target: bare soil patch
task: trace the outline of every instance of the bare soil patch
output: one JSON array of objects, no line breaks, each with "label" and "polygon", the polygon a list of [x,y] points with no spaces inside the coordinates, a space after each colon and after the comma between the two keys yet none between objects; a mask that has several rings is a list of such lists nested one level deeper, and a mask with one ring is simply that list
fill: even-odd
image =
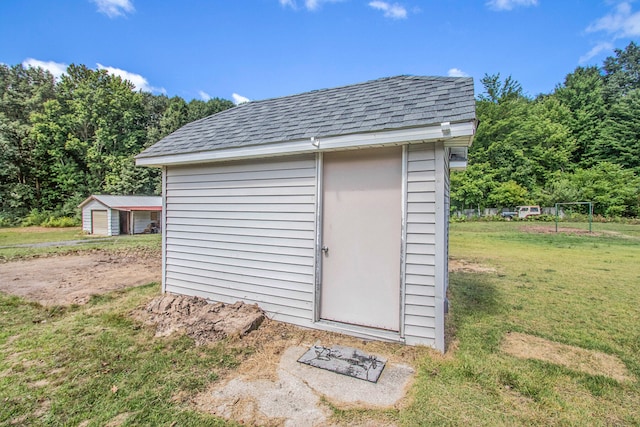
[{"label": "bare soil patch", "polygon": [[92,252],[14,261],[0,264],[0,292],[16,295],[48,306],[57,305],[84,304],[89,301],[91,296],[129,287],[161,281],[161,257],[160,252],[133,251],[111,252],[97,250]]},{"label": "bare soil patch", "polygon": [[156,337],[168,336],[175,333],[183,333],[194,339],[196,345],[210,344],[225,338],[242,336],[259,327],[265,318],[263,311],[256,305],[251,305],[238,302],[231,304],[225,304],[220,302],[211,304],[204,298],[189,296],[166,294],[152,300],[145,309],[133,314],[147,324],[156,325]]},{"label": "bare soil patch", "polygon": [[[549,234],[556,234],[555,225],[528,225],[520,228],[524,232],[530,233]],[[587,229],[583,229],[566,227],[558,227],[558,233],[567,234],[580,235],[601,236],[603,233],[595,232],[591,232]]]},{"label": "bare soil patch", "polygon": [[[187,404],[197,410],[217,415],[248,425],[337,425],[330,421],[332,414],[327,402],[345,409],[379,407],[381,398],[383,408],[408,405],[407,399],[402,400],[415,370],[416,361],[426,354],[437,354],[432,350],[420,347],[409,347],[399,344],[364,340],[334,333],[302,328],[268,319],[257,306],[238,302],[234,304],[210,303],[204,298],[165,294],[150,301],[147,305],[132,312],[132,316],[141,321],[156,326],[156,336],[160,337],[172,334],[185,334],[193,338],[198,345],[207,345],[226,338],[225,345],[239,349],[238,355],[245,354],[244,359],[237,368],[219,372],[222,377],[205,391],[192,396],[179,391],[171,400]],[[387,366],[376,384],[299,364],[296,359],[315,343],[352,346],[387,359]],[[363,413],[360,420],[354,420],[361,425],[380,425],[378,420],[370,419],[370,414]]]},{"label": "bare soil patch", "polygon": [[456,259],[450,258],[448,266],[450,272],[455,272],[478,273],[496,273],[496,269],[492,267],[489,267],[467,261],[463,259]]},{"label": "bare soil patch", "polygon": [[614,356],[593,350],[589,350],[552,341],[526,334],[512,332],[507,334],[502,344],[502,350],[506,353],[519,358],[528,359],[534,359],[564,366],[570,369],[587,373],[593,375],[607,376],[621,382],[633,380],[624,363]]}]

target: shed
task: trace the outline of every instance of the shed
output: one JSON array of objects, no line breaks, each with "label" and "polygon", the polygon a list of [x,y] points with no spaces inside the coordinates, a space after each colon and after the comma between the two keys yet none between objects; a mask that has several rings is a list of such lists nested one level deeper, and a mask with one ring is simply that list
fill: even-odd
[{"label": "shed", "polygon": [[454,148],[457,167],[461,167],[476,130],[474,90],[472,78],[398,76],[267,100],[246,103],[186,125],[136,156],[137,165],[162,167],[164,215],[162,291],[201,296],[213,301],[258,303],[272,318],[306,327],[340,332],[362,337],[425,345],[444,350],[444,319],[446,310],[450,156]]},{"label": "shed", "polygon": [[135,234],[160,232],[161,228],[162,196],[137,196],[91,195],[78,206],[82,211],[82,226],[84,231],[90,234],[113,236],[123,234]]}]

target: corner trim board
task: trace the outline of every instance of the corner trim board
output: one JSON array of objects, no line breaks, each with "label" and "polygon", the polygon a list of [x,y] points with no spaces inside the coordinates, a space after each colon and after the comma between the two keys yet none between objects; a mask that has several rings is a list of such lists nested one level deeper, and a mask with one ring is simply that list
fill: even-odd
[{"label": "corner trim board", "polygon": [[163,294],[166,293],[167,285],[167,265],[166,261],[167,253],[167,183],[167,168],[165,165],[162,169],[162,217],[161,219],[162,227],[161,231],[162,235],[161,239],[162,249],[162,278],[161,289]]},{"label": "corner trim board", "polygon": [[436,161],[435,164],[436,191],[435,208],[435,222],[436,226],[435,247],[435,348],[444,353],[445,349],[444,326],[444,304],[446,284],[446,269],[448,265],[448,261],[446,257],[447,233],[446,214],[445,209],[446,205],[445,200],[444,183],[446,170],[445,169],[445,148],[443,143],[436,143],[434,148]]},{"label": "corner trim board", "polygon": [[316,234],[315,238],[316,240],[314,258],[314,262],[315,268],[314,273],[314,287],[313,296],[314,300],[312,322],[318,322],[320,318],[320,302],[322,278],[322,254],[321,250],[322,244],[322,224],[323,194],[322,196],[323,187],[322,183],[323,179],[323,153],[316,153],[316,216],[315,220]]}]

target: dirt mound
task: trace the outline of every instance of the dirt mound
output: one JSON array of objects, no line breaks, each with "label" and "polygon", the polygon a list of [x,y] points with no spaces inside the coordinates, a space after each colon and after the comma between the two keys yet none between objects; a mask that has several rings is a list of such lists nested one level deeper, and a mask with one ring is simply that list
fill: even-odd
[{"label": "dirt mound", "polygon": [[[525,226],[520,229],[524,232],[530,233],[547,234],[556,234],[556,230],[555,225],[536,225],[534,226]],[[558,227],[557,233],[563,234],[582,235],[587,235],[599,237],[602,233],[591,232],[587,229],[572,228],[566,227]]]},{"label": "dirt mound", "polygon": [[229,337],[242,336],[259,327],[266,316],[257,305],[249,305],[242,302],[237,302],[233,304],[215,303],[209,303],[205,298],[166,294],[152,300],[145,309],[143,319],[148,324],[156,324],[156,337],[171,335],[176,332],[185,334],[195,340],[196,345],[202,345],[214,342]]}]

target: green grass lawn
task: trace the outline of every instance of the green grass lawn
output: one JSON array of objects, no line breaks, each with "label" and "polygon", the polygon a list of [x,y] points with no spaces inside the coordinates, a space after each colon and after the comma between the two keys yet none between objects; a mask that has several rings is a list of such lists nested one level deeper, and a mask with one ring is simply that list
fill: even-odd
[{"label": "green grass lawn", "polygon": [[17,298],[0,295],[0,425],[77,425],[87,421],[89,426],[103,426],[117,418],[125,425],[165,425],[198,426],[225,425],[219,419],[188,410],[177,397],[180,390],[186,393],[199,391],[218,377],[217,371],[235,366],[236,358],[233,351],[224,348],[223,344],[212,347],[195,347],[189,338],[154,339],[152,330],[141,326],[130,318],[129,311],[159,292],[159,285],[151,284],[95,298],[86,306],[80,307],[45,309]]},{"label": "green grass lawn", "polygon": [[[640,268],[640,226],[605,224],[609,230],[620,234],[601,236],[527,233],[519,231],[531,223],[452,223],[450,235],[450,256],[494,267],[497,274],[452,273],[450,277],[450,307],[449,329],[454,332],[454,348],[449,357],[424,360],[413,393],[416,402],[400,417],[409,425],[636,425],[640,424]],[[635,378],[635,382],[621,384],[605,376],[589,375],[549,363],[514,358],[500,351],[501,342],[509,331],[516,331],[583,348],[597,350],[619,357]]]},{"label": "green grass lawn", "polygon": [[56,228],[30,227],[12,227],[10,228],[0,228],[0,246],[6,246],[20,244],[25,244],[71,240],[91,239],[95,236],[86,235],[80,227]]},{"label": "green grass lawn", "polygon": [[[97,249],[110,250],[134,249],[153,250],[160,250],[161,234],[145,234],[114,236],[110,237],[86,235],[79,227],[65,228],[19,227],[13,228],[0,228],[0,261],[6,261],[56,253],[77,252]],[[15,247],[19,245],[68,241],[70,240],[82,240],[81,244],[66,246],[38,247],[34,248],[24,247]]]},{"label": "green grass lawn", "polygon": [[[452,273],[450,279],[449,352],[445,355],[429,354],[420,360],[416,376],[404,408],[379,411],[345,410],[334,409],[338,422],[362,419],[410,425],[640,425],[640,241],[637,226],[607,225],[614,234],[588,235],[545,234],[522,232],[529,222],[455,223],[451,225],[450,256],[496,269],[496,273]],[[45,308],[0,293],[0,425],[77,425],[86,421],[91,426],[104,425],[115,419],[126,425],[229,425],[226,421],[194,411],[184,402],[242,361],[242,353],[253,351],[232,346],[195,347],[190,338],[153,338],[153,332],[130,317],[129,312],[158,293],[158,285],[152,284],[95,298],[86,306]],[[597,350],[620,358],[634,381],[619,382],[603,375],[591,375],[551,363],[513,357],[501,351],[501,341],[512,330],[589,350]]]}]

